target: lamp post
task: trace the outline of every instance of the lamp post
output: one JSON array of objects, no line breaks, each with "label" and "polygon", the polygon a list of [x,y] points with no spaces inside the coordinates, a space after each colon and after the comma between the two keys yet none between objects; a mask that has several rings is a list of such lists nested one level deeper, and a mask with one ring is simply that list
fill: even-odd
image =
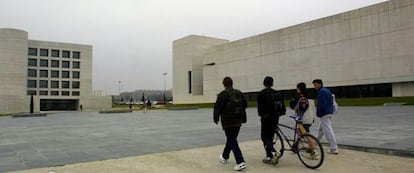
[{"label": "lamp post", "polygon": [[164,77],[164,86],[163,99],[165,105],[166,103],[166,99],[165,95],[166,91],[166,77],[167,73],[166,72],[162,74]]},{"label": "lamp post", "polygon": [[118,91],[120,101],[121,101],[121,97],[120,93],[121,89],[121,81],[118,81],[119,86]]}]

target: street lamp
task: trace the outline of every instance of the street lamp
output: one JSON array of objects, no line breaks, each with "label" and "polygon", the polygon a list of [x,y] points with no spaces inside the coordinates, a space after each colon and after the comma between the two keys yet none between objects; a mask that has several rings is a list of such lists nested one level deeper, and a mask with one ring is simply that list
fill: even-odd
[{"label": "street lamp", "polygon": [[166,72],[162,74],[164,77],[164,89],[163,96],[164,104],[166,104],[166,95],[165,97],[166,89],[166,77],[167,73]]},{"label": "street lamp", "polygon": [[118,89],[119,94],[119,98],[121,101],[121,94],[120,96],[121,86],[121,81],[118,81],[119,87],[119,91]]}]

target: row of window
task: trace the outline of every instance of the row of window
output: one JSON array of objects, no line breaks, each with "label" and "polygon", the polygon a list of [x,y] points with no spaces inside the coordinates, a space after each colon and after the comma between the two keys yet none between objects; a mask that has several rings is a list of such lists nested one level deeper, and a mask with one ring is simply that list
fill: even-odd
[{"label": "row of window", "polygon": [[[71,51],[67,50],[62,50],[62,51],[54,49],[51,49],[50,52],[50,57],[55,57],[57,58],[61,56],[63,58],[70,58],[71,56]],[[39,50],[39,56],[48,57],[49,57],[49,49],[45,49],[41,48]],[[28,51],[28,55],[33,56],[38,56],[38,48],[29,48]],[[76,59],[80,59],[80,52],[78,51],[72,51],[72,58]]]},{"label": "row of window", "polygon": [[[49,77],[49,70],[44,70],[28,69],[28,77],[45,77],[45,78]],[[50,73],[50,77],[53,78],[59,78],[59,73],[60,71],[56,70],[51,70]],[[61,71],[61,75],[60,77],[63,78],[70,78],[70,71]],[[79,79],[80,77],[80,72],[78,71],[72,71],[72,78],[75,79]]]},{"label": "row of window", "polygon": [[[50,62],[50,66],[52,67],[59,68],[61,64],[61,67],[64,68],[70,68],[70,61],[61,61],[61,63],[60,62],[59,60],[51,60]],[[28,66],[33,67],[37,67],[38,63],[37,59],[28,58]],[[40,59],[39,62],[39,66],[42,67],[49,67],[49,60],[44,59]],[[72,64],[72,68],[77,69],[81,68],[80,67],[80,62],[78,61],[73,61]]]},{"label": "row of window", "polygon": [[[50,95],[53,96],[59,96],[59,92],[61,95],[62,96],[70,96],[70,92],[68,91],[60,91],[62,92],[56,91],[50,91]],[[49,91],[45,91],[41,90],[39,91],[39,95],[43,96],[47,96],[49,95]],[[27,93],[27,95],[37,95],[37,91],[33,90],[28,90]],[[80,96],[80,92],[78,91],[72,91],[72,96]]]},{"label": "row of window", "polygon": [[[43,88],[49,88],[49,81],[47,80],[38,80],[40,81],[34,80],[28,80],[27,87],[30,88],[38,88],[36,87]],[[62,88],[69,89],[70,87],[70,81],[56,81],[52,80],[51,82],[50,80],[50,88]],[[71,81],[72,85],[71,88],[74,89],[79,89],[80,87],[80,82],[78,81]]]}]

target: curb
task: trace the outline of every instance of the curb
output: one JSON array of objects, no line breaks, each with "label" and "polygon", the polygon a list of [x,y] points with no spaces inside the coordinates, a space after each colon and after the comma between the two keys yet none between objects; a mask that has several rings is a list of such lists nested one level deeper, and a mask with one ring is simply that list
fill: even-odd
[{"label": "curb", "polygon": [[[378,148],[374,147],[370,147],[356,146],[352,145],[338,144],[339,149],[340,148],[352,150],[358,151],[362,151],[364,152],[380,154],[397,156],[401,157],[414,158],[414,151],[409,151],[393,149]],[[323,145],[327,146],[328,145],[327,143],[323,143]]]}]

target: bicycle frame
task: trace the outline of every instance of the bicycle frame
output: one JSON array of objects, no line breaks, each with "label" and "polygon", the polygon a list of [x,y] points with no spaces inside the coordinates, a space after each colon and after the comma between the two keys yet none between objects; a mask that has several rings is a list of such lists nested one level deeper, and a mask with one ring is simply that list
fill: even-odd
[{"label": "bicycle frame", "polygon": [[[279,123],[276,130],[284,139],[284,141],[286,141],[291,149],[289,150],[292,150],[293,145],[296,141],[298,137],[298,135],[302,135],[306,133],[306,131],[303,126],[301,122],[296,121],[295,126],[296,127],[292,127],[284,124]],[[291,139],[286,135],[283,132],[279,127],[283,127],[287,129],[289,129],[294,131],[294,134],[293,139]],[[290,142],[292,141],[293,143]],[[299,133],[301,134],[298,134]]]}]

